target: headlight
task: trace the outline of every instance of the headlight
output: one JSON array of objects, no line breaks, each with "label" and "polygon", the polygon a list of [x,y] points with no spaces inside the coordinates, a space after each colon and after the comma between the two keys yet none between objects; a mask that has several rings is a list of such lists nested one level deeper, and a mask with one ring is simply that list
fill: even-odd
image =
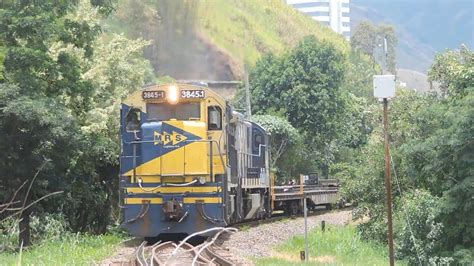
[{"label": "headlight", "polygon": [[178,102],[179,96],[179,88],[177,86],[173,85],[171,85],[170,87],[169,85],[166,96],[169,103],[172,104],[176,104]]}]

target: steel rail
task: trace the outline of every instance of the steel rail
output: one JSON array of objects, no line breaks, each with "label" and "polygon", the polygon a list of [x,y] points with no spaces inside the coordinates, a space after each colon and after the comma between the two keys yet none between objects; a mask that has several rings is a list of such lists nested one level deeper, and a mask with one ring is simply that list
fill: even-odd
[{"label": "steel rail", "polygon": [[197,254],[193,259],[192,266],[194,266],[196,262],[198,257],[202,252],[210,247],[222,233],[227,232],[235,233],[239,230],[235,228],[225,228],[223,229],[217,233],[216,234],[208,243],[203,244],[203,245],[199,250],[197,253]]}]

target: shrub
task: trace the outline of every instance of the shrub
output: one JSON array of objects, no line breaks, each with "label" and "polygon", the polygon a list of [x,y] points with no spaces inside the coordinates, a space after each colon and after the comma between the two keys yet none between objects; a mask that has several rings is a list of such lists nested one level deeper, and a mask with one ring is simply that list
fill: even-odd
[{"label": "shrub", "polygon": [[10,217],[2,221],[0,224],[0,253],[7,251],[11,251],[15,250],[18,246],[18,239],[19,231],[18,222],[15,218]]},{"label": "shrub", "polygon": [[[33,244],[41,244],[47,241],[55,240],[59,240],[72,233],[67,230],[68,229],[66,221],[63,215],[59,214],[54,214],[44,213],[39,215],[32,215],[30,224],[31,228],[31,240]],[[18,219],[11,217],[0,223],[0,252],[12,252],[18,249],[18,245],[19,241],[18,236],[19,234]]]},{"label": "shrub", "polygon": [[65,235],[69,233],[67,223],[65,218],[62,214],[58,214],[42,213],[44,214],[36,215],[31,217],[31,236],[33,243],[41,243],[45,241],[54,240],[60,240]]},{"label": "shrub", "polygon": [[445,263],[452,261],[452,258],[440,256],[440,239],[443,233],[443,224],[436,220],[439,211],[440,199],[432,195],[427,190],[416,190],[413,192],[405,194],[403,198],[399,198],[399,202],[397,205],[401,207],[395,212],[395,234],[397,255],[406,259],[412,264]]}]

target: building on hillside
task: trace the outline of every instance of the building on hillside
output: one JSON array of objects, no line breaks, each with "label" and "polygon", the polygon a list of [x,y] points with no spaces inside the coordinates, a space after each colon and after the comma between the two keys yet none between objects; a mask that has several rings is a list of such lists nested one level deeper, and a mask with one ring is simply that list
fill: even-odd
[{"label": "building on hillside", "polygon": [[287,4],[292,6],[302,12],[310,16],[315,20],[320,22],[330,27],[334,31],[345,36],[348,40],[350,37],[350,13],[349,0],[286,0]]}]

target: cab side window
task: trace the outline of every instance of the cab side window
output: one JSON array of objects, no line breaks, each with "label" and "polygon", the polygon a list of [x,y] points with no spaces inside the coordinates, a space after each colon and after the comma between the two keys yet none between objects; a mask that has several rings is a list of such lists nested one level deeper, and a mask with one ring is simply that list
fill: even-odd
[{"label": "cab side window", "polygon": [[209,106],[208,109],[208,130],[222,130],[222,109],[218,106]]},{"label": "cab side window", "polygon": [[264,145],[265,144],[264,141],[263,136],[261,133],[254,129],[255,130],[252,130],[253,139],[252,144],[252,153],[256,154],[260,154],[260,145]]},{"label": "cab side window", "polygon": [[139,131],[140,129],[140,110],[136,108],[131,108],[133,109],[130,109],[126,116],[126,131],[128,132]]}]

